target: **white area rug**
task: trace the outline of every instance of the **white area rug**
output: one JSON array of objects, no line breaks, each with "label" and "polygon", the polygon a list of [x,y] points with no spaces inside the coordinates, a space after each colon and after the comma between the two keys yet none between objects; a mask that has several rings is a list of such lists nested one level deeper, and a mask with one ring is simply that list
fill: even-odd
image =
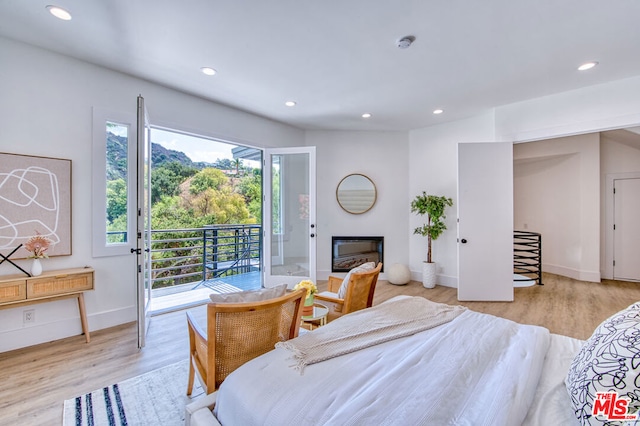
[{"label": "white area rug", "polygon": [[191,399],[186,396],[186,390],[188,375],[188,361],[185,360],[83,395],[64,401],[64,426],[99,426],[106,425],[110,426],[139,425],[171,426],[184,424],[185,405],[202,395],[203,391],[196,378]]}]

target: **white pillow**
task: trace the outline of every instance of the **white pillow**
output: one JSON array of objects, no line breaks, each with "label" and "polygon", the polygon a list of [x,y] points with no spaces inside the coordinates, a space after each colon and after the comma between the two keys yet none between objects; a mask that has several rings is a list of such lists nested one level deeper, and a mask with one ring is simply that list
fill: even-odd
[{"label": "white pillow", "polygon": [[219,294],[211,294],[210,297],[211,301],[215,303],[236,303],[257,302],[265,300],[277,298],[282,296],[286,293],[287,287],[287,283],[270,288],[265,288],[258,290]]},{"label": "white pillow", "polygon": [[348,284],[352,273],[358,273],[370,271],[376,268],[375,262],[369,262],[358,266],[350,270],[345,277],[338,292],[338,298],[343,299],[346,295]]},{"label": "white pillow", "polygon": [[640,301],[625,309],[613,315],[600,324],[575,357],[570,367],[565,381],[575,415],[582,425],[593,425],[613,424],[601,417],[592,416],[594,403],[598,392],[616,392],[619,399],[623,397],[629,400],[628,408],[630,413],[636,413],[640,407]]}]

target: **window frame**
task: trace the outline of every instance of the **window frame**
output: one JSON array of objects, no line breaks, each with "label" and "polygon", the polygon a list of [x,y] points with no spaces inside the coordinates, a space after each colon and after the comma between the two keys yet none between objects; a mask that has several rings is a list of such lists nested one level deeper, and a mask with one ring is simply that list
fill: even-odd
[{"label": "window frame", "polygon": [[[137,180],[137,119],[135,114],[112,111],[98,107],[93,107],[92,153],[92,253],[93,257],[117,256],[131,253],[136,246],[136,235],[137,229],[136,218],[137,200],[136,196]],[[106,169],[106,150],[107,122],[115,123],[127,127],[127,242],[121,243],[108,243],[106,233],[107,214],[106,205],[107,188]]]}]

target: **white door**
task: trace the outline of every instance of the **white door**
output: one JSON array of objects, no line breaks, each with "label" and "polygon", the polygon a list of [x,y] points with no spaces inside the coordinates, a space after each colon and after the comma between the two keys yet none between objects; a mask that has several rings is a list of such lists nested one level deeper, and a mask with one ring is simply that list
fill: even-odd
[{"label": "white door", "polygon": [[613,265],[614,279],[640,281],[640,179],[614,179],[614,260]]},{"label": "white door", "polygon": [[316,178],[315,147],[270,149],[265,151],[264,168],[264,190],[265,195],[263,224],[265,237],[263,241],[264,287],[271,287],[285,283],[291,288],[300,281],[305,279],[316,280],[316,224],[315,220],[316,208]]},{"label": "white door", "polygon": [[463,301],[513,301],[513,152],[512,143],[458,143],[458,197],[457,201],[458,219],[458,300]]},{"label": "white door", "polygon": [[151,286],[150,275],[151,271],[150,240],[151,236],[150,229],[150,175],[151,171],[150,160],[150,129],[143,97],[138,95],[137,106],[137,210],[137,243],[135,251],[137,255],[137,278],[138,344],[139,348],[144,347],[149,321],[149,307],[151,300]]}]

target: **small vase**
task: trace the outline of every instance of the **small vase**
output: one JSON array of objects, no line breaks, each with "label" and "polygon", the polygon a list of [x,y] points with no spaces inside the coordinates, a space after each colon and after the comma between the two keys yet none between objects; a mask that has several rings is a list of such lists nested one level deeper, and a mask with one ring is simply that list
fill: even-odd
[{"label": "small vase", "polygon": [[38,276],[42,274],[42,266],[40,260],[41,259],[35,258],[31,266],[31,275],[35,277],[36,276]]},{"label": "small vase", "polygon": [[302,316],[311,316],[313,313],[314,295],[312,294],[305,298],[304,305],[302,309]]}]

